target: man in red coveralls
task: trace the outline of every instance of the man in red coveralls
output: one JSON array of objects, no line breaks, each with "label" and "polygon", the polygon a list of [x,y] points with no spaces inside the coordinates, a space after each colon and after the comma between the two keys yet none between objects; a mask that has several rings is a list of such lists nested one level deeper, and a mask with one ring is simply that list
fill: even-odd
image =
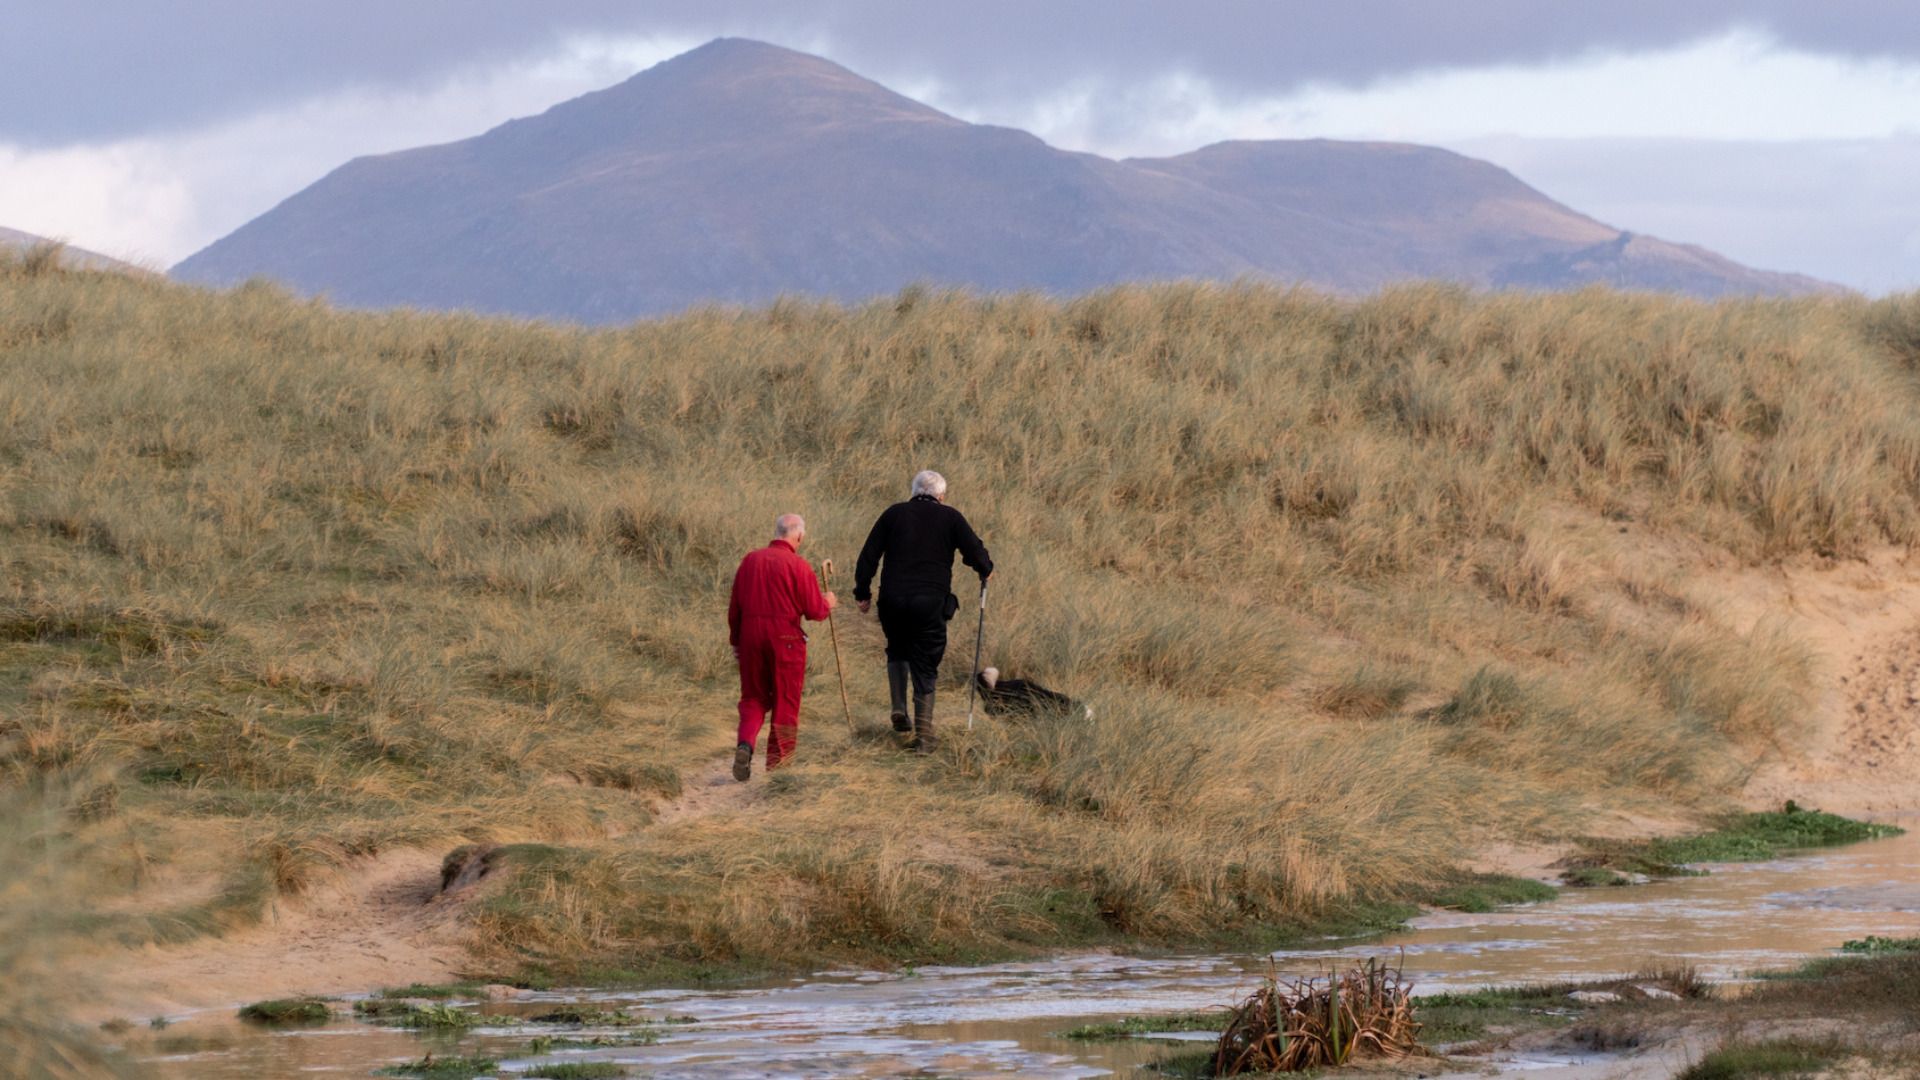
[{"label": "man in red coveralls", "polygon": [[811,565],[796,553],[805,536],[805,521],[797,514],[784,514],[776,519],[774,540],[744,557],[734,579],[728,613],[731,641],[739,666],[741,685],[738,738],[733,765],[733,778],[744,782],[750,777],[754,746],[768,710],[774,714],[766,752],[766,769],[776,768],[794,752],[806,666],[806,639],[801,620],[824,621],[837,602],[833,593],[821,590]]}]

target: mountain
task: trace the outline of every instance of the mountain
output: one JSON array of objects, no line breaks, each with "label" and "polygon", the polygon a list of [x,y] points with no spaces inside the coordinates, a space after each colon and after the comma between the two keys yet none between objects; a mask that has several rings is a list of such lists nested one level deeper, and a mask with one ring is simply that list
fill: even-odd
[{"label": "mountain", "polygon": [[1173,158],[1115,160],[1059,150],[1020,130],[963,122],[816,57],[757,42],[722,38],[619,83],[460,142],[353,160],[174,268],[177,278],[226,285],[260,274],[349,305],[455,308],[611,322],[712,301],[757,302],[790,292],[859,300],[915,282],[1071,292],[1123,281],[1260,276],[1354,292],[1410,278],[1440,278],[1489,287],[1567,288],[1595,282],[1704,295],[1800,293],[1824,287],[1808,278],[1752,270],[1707,252],[1621,232],[1558,204],[1496,166],[1447,151],[1414,145],[1313,140],[1223,143]]},{"label": "mountain", "polygon": [[[149,272],[134,265],[87,250],[62,243],[62,259],[66,266],[80,269],[143,273]],[[26,250],[55,241],[33,234],[0,226],[0,249],[19,251]]]}]

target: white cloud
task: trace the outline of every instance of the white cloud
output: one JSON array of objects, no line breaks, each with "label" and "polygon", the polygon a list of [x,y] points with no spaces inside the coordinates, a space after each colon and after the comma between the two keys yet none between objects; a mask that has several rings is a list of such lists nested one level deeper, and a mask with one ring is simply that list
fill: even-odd
[{"label": "white cloud", "polygon": [[[1756,265],[1807,272],[1872,290],[1920,286],[1920,216],[1909,190],[1920,139],[1920,62],[1863,60],[1795,51],[1743,30],[1679,47],[1541,63],[1418,72],[1354,89],[1321,84],[1274,97],[1233,96],[1196,74],[1145,76],[1135,82],[1077,81],[1017,107],[971,108],[961,88],[924,75],[887,73],[890,86],[968,119],[1026,128],[1058,146],[1119,156],[1176,153],[1226,138],[1393,138],[1444,145],[1497,160],[1558,199],[1621,227],[1704,244]],[[63,149],[27,149],[0,143],[0,224],[66,238],[84,246],[165,266],[245,222],[352,157],[461,138],[620,79],[699,43],[692,39],[602,36],[578,38],[551,55],[460,75],[425,93],[352,87],[311,101],[196,130]],[[832,56],[832,42],[820,37],[794,46]]]},{"label": "white cloud", "polygon": [[249,220],[353,157],[458,139],[621,80],[699,42],[650,38],[581,38],[555,54],[524,63],[456,76],[428,92],[398,92],[355,89],[197,130],[86,146],[36,150],[0,143],[0,225],[66,239],[78,245],[151,265],[168,266]]},{"label": "white cloud", "polygon": [[[1423,72],[1356,88],[1314,86],[1275,97],[1233,97],[1197,75],[1167,75],[1130,85],[1083,81],[1015,109],[976,111],[948,102],[949,111],[973,120],[1023,127],[1062,147],[1118,157],[1175,154],[1227,139],[1310,138],[1391,139],[1442,145],[1501,164],[1557,199],[1615,226],[1705,246],[1756,266],[1807,273],[1872,292],[1920,288],[1920,205],[1912,197],[1913,178],[1920,175],[1920,63],[1820,55],[1783,49],[1763,35],[1741,30],[1681,47],[1630,54],[1595,54],[1572,61]],[[927,90],[936,106],[954,95],[937,84]]]},{"label": "white cloud", "polygon": [[189,180],[149,147],[129,144],[29,152],[0,144],[0,225],[67,240],[144,265],[163,269],[184,242],[179,226],[194,215],[195,196]]}]

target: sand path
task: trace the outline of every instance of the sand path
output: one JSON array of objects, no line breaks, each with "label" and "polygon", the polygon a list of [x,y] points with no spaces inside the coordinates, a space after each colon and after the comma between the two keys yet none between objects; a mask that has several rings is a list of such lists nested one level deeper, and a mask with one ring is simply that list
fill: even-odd
[{"label": "sand path", "polygon": [[1762,762],[1745,789],[1744,801],[1756,808],[1777,806],[1787,800],[1843,814],[1877,817],[1920,810],[1920,561],[1909,562],[1904,552],[1882,551],[1865,560],[1701,574],[1685,587],[1688,598],[1736,630],[1747,632],[1766,623],[1779,627],[1808,648],[1815,659],[1814,698],[1804,731],[1792,743]]},{"label": "sand path", "polygon": [[764,788],[760,783],[764,760],[756,757],[754,782],[740,783],[732,778],[730,757],[695,771],[683,781],[681,794],[678,798],[663,804],[655,812],[655,824],[675,824],[715,814],[733,811],[750,804]]},{"label": "sand path", "polygon": [[[83,1019],[98,1021],[117,1017],[141,1019],[207,1008],[226,1008],[268,998],[333,995],[415,983],[446,982],[468,974],[461,911],[481,886],[469,885],[441,893],[442,853],[397,849],[361,863],[300,897],[278,900],[261,924],[184,944],[117,952],[100,965],[105,974],[93,1005],[83,1010]],[[761,788],[732,780],[729,758],[689,776],[679,797],[657,808],[656,821],[675,824],[749,805]]]},{"label": "sand path", "polygon": [[88,1018],[124,1017],[138,1019],[278,997],[337,994],[419,982],[444,982],[458,977],[465,954],[457,921],[463,895],[439,893],[441,855],[417,850],[392,850],[362,864],[301,897],[277,902],[262,924],[181,945],[117,952],[103,968],[103,985]]}]

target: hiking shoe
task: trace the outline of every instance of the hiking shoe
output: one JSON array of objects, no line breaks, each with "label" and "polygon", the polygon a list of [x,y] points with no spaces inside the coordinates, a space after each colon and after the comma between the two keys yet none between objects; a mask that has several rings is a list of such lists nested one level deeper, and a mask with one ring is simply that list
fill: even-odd
[{"label": "hiking shoe", "polygon": [[735,781],[745,782],[750,778],[754,749],[751,744],[739,743],[735,750],[732,768],[732,774]]}]

